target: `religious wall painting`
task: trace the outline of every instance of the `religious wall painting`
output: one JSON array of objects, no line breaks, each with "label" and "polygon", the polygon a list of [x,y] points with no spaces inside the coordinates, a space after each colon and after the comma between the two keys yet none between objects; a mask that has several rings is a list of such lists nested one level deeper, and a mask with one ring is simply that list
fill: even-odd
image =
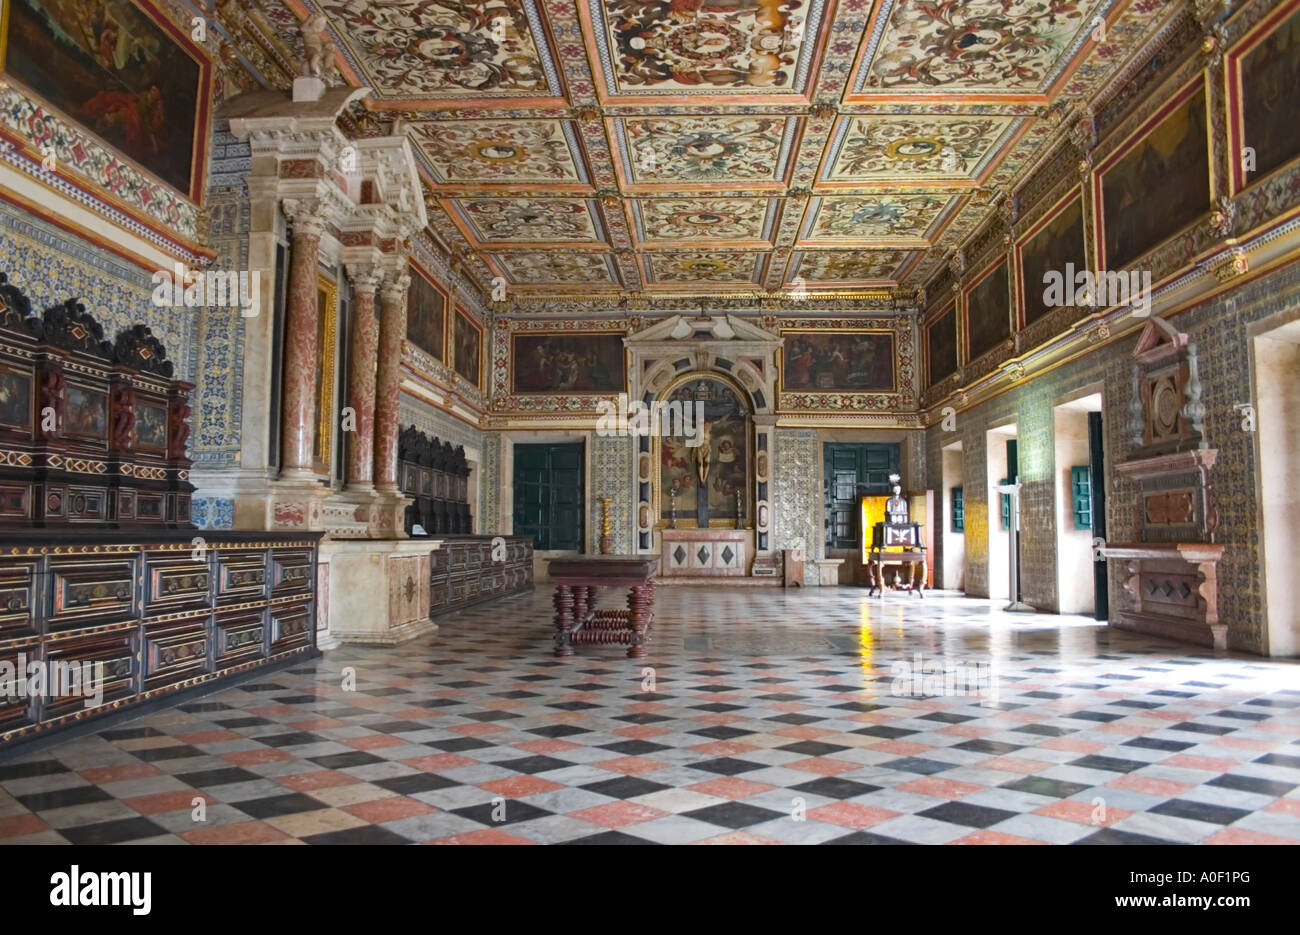
[{"label": "religious wall painting", "polygon": [[750,408],[735,388],[716,378],[703,377],[689,379],[668,393],[660,402],[678,405],[683,412],[696,413],[696,403],[703,403],[703,427],[695,426],[694,438],[699,444],[690,446],[686,433],[659,438],[659,512],[664,521],[675,519],[678,526],[687,528],[705,525],[735,525],[738,509],[742,516],[747,515],[751,456],[749,422]]},{"label": "religious wall painting", "polygon": [[1101,166],[1097,175],[1105,261],[1107,270],[1121,270],[1207,213],[1210,207],[1210,167],[1205,88],[1200,77],[1163,110],[1152,128]]},{"label": "religious wall painting", "polygon": [[135,163],[198,204],[203,199],[212,66],[194,44],[147,0],[12,0],[5,4],[4,72]]},{"label": "religious wall painting", "polygon": [[1238,144],[1232,151],[1240,153],[1248,146],[1253,157],[1253,169],[1246,171],[1245,156],[1233,162],[1238,189],[1258,180],[1300,156],[1300,121],[1296,115],[1295,100],[1300,91],[1300,6],[1292,6],[1290,16],[1262,23],[1257,34],[1247,40],[1242,49],[1233,53],[1228,74],[1237,82],[1231,106],[1235,117],[1233,129]]},{"label": "religious wall painting", "polygon": [[32,377],[31,373],[0,364],[0,427],[30,432],[33,427],[33,408]]},{"label": "religious wall painting", "polygon": [[420,269],[412,264],[407,309],[407,340],[441,362],[445,357],[445,344],[447,299],[443,291],[424,275]]},{"label": "religious wall painting", "polygon": [[511,361],[511,392],[515,394],[610,394],[626,392],[626,370],[623,333],[513,334]]},{"label": "religious wall painting", "polygon": [[809,391],[856,393],[867,392],[893,392],[896,388],[894,361],[895,350],[894,333],[883,331],[828,332],[824,331],[784,331],[782,392]]},{"label": "religious wall painting", "polygon": [[396,99],[449,98],[479,96],[533,98],[561,93],[544,29],[533,28],[542,21],[537,0],[484,0],[471,4],[447,0],[423,0],[419,3],[359,3],[354,0],[320,0],[320,6],[332,19],[337,35],[359,61],[365,81],[381,98]]},{"label": "religious wall painting", "polygon": [[476,387],[480,387],[482,344],[482,331],[463,311],[457,309],[455,320],[455,328],[453,336],[453,365],[456,373]]},{"label": "religious wall painting", "polygon": [[135,408],[136,421],[135,426],[137,447],[154,451],[165,452],[167,444],[167,406],[137,400]]},{"label": "religious wall painting", "polygon": [[1045,277],[1051,272],[1065,277],[1068,263],[1077,271],[1087,269],[1081,199],[1075,192],[1017,247],[1022,275],[1020,295],[1023,312],[1023,324],[1028,325],[1039,319],[1051,309],[1044,298],[1046,287]]},{"label": "religious wall painting", "polygon": [[65,409],[62,430],[64,434],[97,440],[107,439],[107,396],[104,392],[80,385],[69,381],[65,390]]},{"label": "religious wall painting", "polygon": [[679,117],[661,116],[616,119],[612,125],[621,151],[623,172],[632,184],[672,184],[684,182],[703,182],[743,184],[774,183],[783,180],[789,140],[795,126],[793,118],[773,116],[703,115]]},{"label": "religious wall painting", "polygon": [[940,382],[957,371],[958,367],[957,334],[957,320],[955,308],[951,306],[925,326],[928,386],[932,386]]},{"label": "religious wall painting", "polygon": [[314,393],[318,423],[313,441],[313,465],[318,473],[329,473],[331,458],[334,425],[336,353],[338,314],[338,289],[336,281],[322,274],[317,281],[317,352],[314,377]]},{"label": "religious wall painting", "polygon": [[992,350],[1011,334],[1009,281],[1008,264],[1003,260],[966,292],[966,328],[968,361],[975,360]]},{"label": "religious wall painting", "polygon": [[807,83],[826,0],[700,0],[687,3],[652,2],[644,0],[605,0],[599,3],[580,3],[585,25],[591,30],[604,83],[602,89],[606,96],[674,95],[710,93],[802,93]]}]

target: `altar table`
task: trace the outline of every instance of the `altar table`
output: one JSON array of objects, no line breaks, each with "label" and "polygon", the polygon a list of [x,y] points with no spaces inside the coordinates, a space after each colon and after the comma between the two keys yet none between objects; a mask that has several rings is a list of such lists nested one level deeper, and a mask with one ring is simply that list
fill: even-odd
[{"label": "altar table", "polygon": [[[549,575],[555,586],[555,656],[573,656],[575,644],[611,644],[628,645],[627,657],[641,658],[647,655],[646,644],[653,621],[654,577],[660,561],[657,556],[635,555],[595,555],[551,559],[549,563]],[[596,610],[596,598],[599,588],[628,589],[627,610]]]}]

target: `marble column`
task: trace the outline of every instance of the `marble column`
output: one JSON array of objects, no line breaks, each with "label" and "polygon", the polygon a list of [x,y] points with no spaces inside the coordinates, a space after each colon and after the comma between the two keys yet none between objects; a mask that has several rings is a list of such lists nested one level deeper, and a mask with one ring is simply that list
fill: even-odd
[{"label": "marble column", "polygon": [[283,363],[281,422],[281,477],[312,476],[316,416],[315,377],[318,348],[317,274],[320,240],[325,227],[326,211],[321,203],[286,199],[283,206],[292,219],[292,231],[287,292]]},{"label": "marble column", "polygon": [[348,487],[365,488],[373,486],[376,394],[376,375],[379,326],[375,313],[375,300],[380,278],[371,268],[348,269],[353,289],[354,305],[348,399],[355,413],[353,430],[347,436],[348,457],[346,481]]},{"label": "marble column", "polygon": [[402,348],[406,333],[407,311],[407,290],[411,278],[405,272],[387,277],[380,292],[381,308],[379,335],[374,438],[374,479],[377,488],[385,492],[396,492],[398,484],[398,457],[399,409]]}]

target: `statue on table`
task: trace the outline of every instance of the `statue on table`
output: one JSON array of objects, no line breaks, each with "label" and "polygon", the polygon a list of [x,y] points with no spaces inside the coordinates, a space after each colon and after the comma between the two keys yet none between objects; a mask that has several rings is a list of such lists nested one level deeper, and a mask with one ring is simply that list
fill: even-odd
[{"label": "statue on table", "polygon": [[900,478],[899,474],[890,474],[890,480],[892,485],[893,493],[886,503],[886,512],[887,522],[891,524],[905,524],[909,522],[908,503],[901,495]]}]

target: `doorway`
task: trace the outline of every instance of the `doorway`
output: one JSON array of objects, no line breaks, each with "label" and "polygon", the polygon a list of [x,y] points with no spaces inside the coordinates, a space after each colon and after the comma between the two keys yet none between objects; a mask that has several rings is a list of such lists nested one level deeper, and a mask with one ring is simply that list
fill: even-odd
[{"label": "doorway", "polygon": [[965,591],[965,494],[963,448],[961,440],[942,448],[942,514],[939,520],[942,524],[942,589]]},{"label": "doorway", "polygon": [[[1017,427],[1015,423],[988,430],[986,437],[988,520],[988,595],[990,599],[1016,601],[1021,597],[1009,593],[1010,558],[1009,553],[1016,518],[1011,513],[1011,495],[998,493],[997,486],[1014,482],[1018,473],[1017,438]],[[1017,540],[1016,560],[1019,561],[1019,544]]]},{"label": "doorway", "polygon": [[1053,411],[1058,613],[1080,614],[1106,620],[1105,564],[1094,562],[1094,540],[1105,538],[1104,464],[1101,425],[1102,396],[1098,391],[1056,406]]},{"label": "doorway", "polygon": [[513,530],[515,535],[532,535],[535,551],[582,551],[584,540],[584,497],[585,463],[583,442],[558,444],[514,444],[514,476]]}]

